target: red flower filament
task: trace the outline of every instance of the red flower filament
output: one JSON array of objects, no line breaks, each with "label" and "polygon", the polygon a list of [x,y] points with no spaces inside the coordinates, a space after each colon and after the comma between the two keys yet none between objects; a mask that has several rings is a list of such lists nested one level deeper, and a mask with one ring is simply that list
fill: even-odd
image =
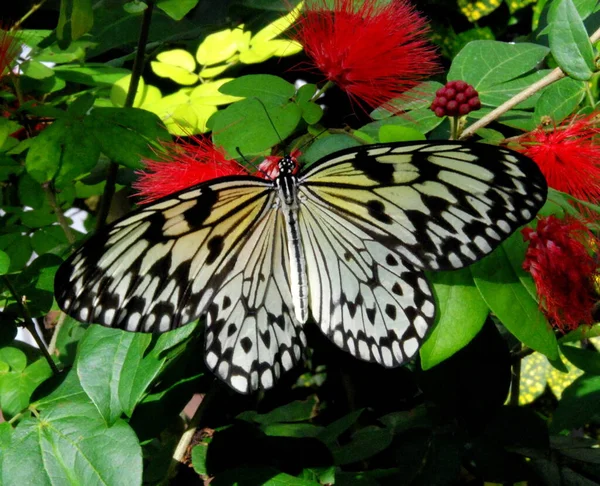
[{"label": "red flower filament", "polygon": [[382,105],[389,108],[387,103],[395,98],[401,98],[403,93],[438,70],[434,49],[427,42],[424,36],[427,30],[426,21],[404,0],[392,0],[388,3],[371,1],[357,2],[353,0],[333,0],[333,10],[328,9],[326,0],[307,0],[293,37],[303,45],[306,53],[320,72],[346,92],[353,101],[360,100],[373,107]]},{"label": "red flower filament", "polygon": [[592,309],[596,299],[593,288],[593,278],[598,267],[590,251],[597,246],[597,240],[584,224],[572,217],[561,220],[553,216],[540,219],[536,229],[524,228],[522,232],[524,239],[529,242],[522,268],[531,273],[535,283],[540,301],[540,306],[553,326],[562,331],[574,329],[584,324],[593,324]]},{"label": "red flower filament", "polygon": [[21,44],[19,38],[7,30],[0,28],[0,78],[10,73],[12,65],[20,52]]},{"label": "red flower filament", "polygon": [[230,175],[247,175],[247,171],[236,161],[228,159],[222,149],[215,147],[208,138],[200,137],[192,137],[192,141],[166,144],[167,152],[159,154],[163,161],[145,160],[146,170],[137,172],[139,179],[132,186],[138,191],[136,195],[142,198],[141,203],[145,204],[212,179]]},{"label": "red flower filament", "polygon": [[586,117],[572,117],[550,131],[539,128],[521,137],[519,142],[521,146],[517,150],[531,158],[538,164],[550,187],[569,194],[579,199],[595,203],[600,202],[600,147],[594,138],[600,133],[600,129],[591,124],[592,120],[597,117],[596,113]]}]

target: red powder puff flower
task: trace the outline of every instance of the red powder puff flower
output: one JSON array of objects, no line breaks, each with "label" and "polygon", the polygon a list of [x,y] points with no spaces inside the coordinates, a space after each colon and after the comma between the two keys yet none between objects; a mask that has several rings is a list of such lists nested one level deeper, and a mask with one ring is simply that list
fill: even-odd
[{"label": "red powder puff flower", "polygon": [[6,75],[10,72],[13,63],[19,54],[21,47],[21,43],[18,37],[9,31],[0,27],[0,78]]},{"label": "red powder puff flower", "polygon": [[[259,164],[257,172],[253,175],[267,179],[272,180],[276,178],[279,174],[279,161],[283,158],[280,156],[268,156]],[[299,167],[297,160],[301,153],[298,149],[293,149],[290,154],[290,156],[296,164],[296,167],[292,174],[297,174]]]},{"label": "red powder puff flower", "polygon": [[203,137],[191,137],[191,142],[181,140],[177,143],[166,143],[167,153],[158,155],[164,160],[160,161],[145,160],[146,171],[136,171],[139,178],[132,186],[138,191],[136,195],[142,198],[141,203],[146,204],[163,197],[215,178],[231,175],[246,175],[247,171],[235,161],[227,158],[223,150],[213,145],[210,139]]},{"label": "red powder puff flower", "polygon": [[593,279],[598,267],[591,251],[597,248],[598,241],[584,224],[572,217],[568,217],[563,220],[550,216],[540,219],[536,229],[524,228],[522,232],[525,241],[529,241],[523,266],[526,271],[530,272],[534,280],[540,300],[540,306],[553,326],[564,332],[585,324],[589,325],[594,322],[592,311],[596,299],[593,289]]},{"label": "red powder puff flower", "polygon": [[598,113],[594,113],[588,116],[573,116],[566,120],[559,126],[547,131],[540,127],[520,138],[517,150],[531,158],[538,164],[550,187],[569,194],[578,199],[594,203],[600,202],[600,146],[595,139],[596,135],[600,134],[600,128],[593,125],[594,119],[598,117]]},{"label": "red powder puff flower", "polygon": [[327,0],[307,0],[292,37],[302,44],[312,62],[325,77],[345,91],[353,101],[360,100],[373,107],[382,105],[391,109],[386,103],[395,98],[401,98],[403,93],[438,70],[434,49],[427,42],[424,36],[427,30],[426,21],[404,0],[392,0],[387,2],[344,0],[333,0],[333,9],[329,9]]}]

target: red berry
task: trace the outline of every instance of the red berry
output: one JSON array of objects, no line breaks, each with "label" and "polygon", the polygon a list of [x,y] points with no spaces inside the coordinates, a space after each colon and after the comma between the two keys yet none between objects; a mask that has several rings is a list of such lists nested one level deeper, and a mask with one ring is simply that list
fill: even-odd
[{"label": "red berry", "polygon": [[462,81],[458,80],[460,81],[455,81],[454,87],[457,91],[461,92],[465,90],[469,85],[466,82]]},{"label": "red berry", "polygon": [[480,108],[481,104],[476,90],[472,86],[461,80],[455,80],[447,83],[444,87],[440,88],[436,91],[436,96],[429,108],[439,117],[446,116],[463,116],[471,112]]},{"label": "red berry", "polygon": [[478,95],[477,91],[471,86],[468,86],[464,91],[465,96],[468,98],[470,98]]}]

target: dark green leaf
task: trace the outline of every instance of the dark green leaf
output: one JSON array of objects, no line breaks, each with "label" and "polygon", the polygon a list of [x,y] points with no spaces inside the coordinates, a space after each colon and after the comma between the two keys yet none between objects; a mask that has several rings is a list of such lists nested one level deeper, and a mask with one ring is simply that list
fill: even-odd
[{"label": "dark green leaf", "polygon": [[556,0],[551,3],[548,13],[548,35],[551,52],[559,66],[571,77],[578,80],[586,81],[590,79],[595,69],[593,48],[582,20],[572,0]]},{"label": "dark green leaf", "polygon": [[498,318],[511,333],[526,345],[546,355],[551,359],[558,359],[558,347],[555,335],[542,312],[538,309],[538,303],[534,300],[515,274],[503,248],[500,247],[482,260],[469,267],[476,285],[485,301]]},{"label": "dark green leaf", "polygon": [[45,315],[51,308],[53,303],[54,280],[54,276],[58,268],[62,262],[61,258],[52,254],[46,254],[38,257],[19,275],[15,281],[14,285],[17,292],[20,297],[26,297],[29,313],[34,317]]},{"label": "dark green leaf", "polygon": [[58,119],[34,138],[26,158],[26,169],[33,179],[41,183],[51,180],[59,172],[62,152],[62,147],[65,137],[69,136],[69,132],[64,119]]},{"label": "dark green leaf", "polygon": [[554,83],[545,89],[535,106],[535,112],[534,119],[537,124],[542,124],[542,117],[549,117],[557,124],[570,115],[576,108],[584,97],[586,88],[585,83],[566,77]]},{"label": "dark green leaf", "polygon": [[8,273],[10,265],[10,259],[9,255],[5,252],[1,250],[0,251],[0,275],[4,275]]},{"label": "dark green leaf", "polygon": [[224,148],[231,158],[239,157],[238,149],[245,156],[260,154],[280,142],[291,134],[297,126],[301,118],[301,109],[294,103],[290,101],[283,101],[272,104],[254,98],[250,98],[231,104],[227,108],[216,113],[210,120],[214,143]]},{"label": "dark green leaf", "polygon": [[588,422],[592,417],[600,412],[600,376],[583,374],[564,390],[562,397],[550,423],[550,430],[554,433],[558,433],[564,430],[568,430],[582,426]]},{"label": "dark green leaf", "polygon": [[141,448],[133,431],[124,421],[119,420],[113,426],[108,426],[93,404],[80,401],[58,401],[41,412],[39,419],[29,418],[19,423],[14,432],[11,443],[5,452],[3,464],[3,481],[7,484],[33,484],[37,485],[58,484],[79,484],[105,486],[109,484],[141,484],[142,466]]},{"label": "dark green leaf", "polygon": [[353,435],[350,443],[337,447],[332,447],[331,451],[334,457],[335,465],[341,465],[350,464],[364,460],[386,449],[391,444],[393,437],[391,430],[371,426],[361,429]]},{"label": "dark green leaf", "polygon": [[47,362],[44,358],[40,358],[21,371],[17,370],[4,373],[0,373],[0,406],[5,418],[11,417],[22,411],[29,405],[31,396],[37,387],[53,374]]},{"label": "dark green leaf", "polygon": [[133,333],[96,326],[91,326],[80,342],[77,363],[77,368],[82,387],[89,396],[108,424],[112,424],[124,413],[130,415],[149,385],[161,369],[163,361],[151,356],[143,357],[152,338],[150,334]]},{"label": "dark green leaf", "polygon": [[524,75],[536,68],[541,61],[545,58],[549,51],[546,47],[530,43],[505,43],[497,41],[482,40],[469,42],[454,59],[447,77],[448,80],[462,80],[474,86],[481,96],[490,89]]},{"label": "dark green leaf", "polygon": [[312,396],[304,401],[295,401],[275,409],[270,412],[263,414],[259,414],[250,410],[239,415],[238,419],[250,421],[265,425],[270,424],[286,422],[296,422],[308,420],[313,417],[317,403],[316,397]]},{"label": "dark green leaf", "polygon": [[560,348],[563,354],[573,365],[587,373],[599,375],[600,373],[600,354],[598,351],[590,349],[583,349],[564,344],[560,346]]},{"label": "dark green leaf", "polygon": [[294,85],[277,76],[269,75],[258,74],[242,76],[232,80],[220,87],[219,91],[225,94],[247,98],[256,98],[269,105],[275,105],[280,106],[288,102],[294,95],[296,91]]},{"label": "dark green leaf", "polygon": [[191,452],[191,457],[192,465],[195,471],[200,475],[207,475],[206,462],[208,447],[206,443],[201,443],[194,446]]},{"label": "dark green leaf", "polygon": [[10,258],[10,263],[9,272],[13,272],[22,269],[28,262],[32,254],[32,249],[29,237],[20,233],[19,230],[26,231],[25,227],[11,228],[17,231],[6,234],[0,234],[0,249],[4,251]]},{"label": "dark green leaf", "polygon": [[468,269],[449,272],[436,272],[429,275],[432,282],[436,299],[438,312],[434,326],[420,349],[421,363],[422,369],[426,370],[440,363],[468,344],[480,331],[490,310],[475,285]]},{"label": "dark green leaf", "polygon": [[199,0],[158,0],[157,7],[164,11],[168,15],[175,20],[180,20],[197,5]]},{"label": "dark green leaf", "polygon": [[326,444],[333,444],[336,439],[342,434],[351,428],[355,424],[364,410],[362,409],[350,413],[328,425],[317,437]]}]

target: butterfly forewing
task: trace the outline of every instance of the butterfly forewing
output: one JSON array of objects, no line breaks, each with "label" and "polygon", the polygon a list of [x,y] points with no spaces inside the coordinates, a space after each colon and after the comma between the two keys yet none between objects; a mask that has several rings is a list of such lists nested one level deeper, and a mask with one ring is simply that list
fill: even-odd
[{"label": "butterfly forewing", "polygon": [[[518,228],[533,218],[546,198],[547,186],[537,166],[524,156],[498,147],[458,142],[418,142],[370,145],[344,150],[323,158],[296,178],[285,164],[280,163],[280,178],[273,182],[247,176],[216,179],[162,199],[118,221],[89,240],[61,266],[55,279],[56,297],[61,308],[79,320],[136,331],[163,332],[207,315],[205,359],[208,367],[235,390],[244,393],[273,386],[279,375],[299,362],[305,341],[302,327],[307,304],[316,323],[335,344],[359,358],[394,367],[414,356],[435,318],[435,304],[423,271],[456,269],[481,259]],[[308,288],[308,300],[300,297]]]},{"label": "butterfly forewing", "polygon": [[374,239],[397,251],[408,264],[426,270],[447,270],[460,268],[480,259],[489,253],[518,228],[531,220],[546,199],[547,185],[536,164],[526,157],[512,151],[482,144],[468,144],[456,142],[373,144],[339,152],[316,164],[301,177],[301,190],[309,200],[318,201],[362,229]]},{"label": "butterfly forewing", "polygon": [[227,278],[227,267],[234,255],[234,251],[263,213],[269,208],[273,198],[272,183],[253,178],[237,178],[232,181],[206,183],[147,206],[98,233],[78,250],[60,267],[55,279],[56,299],[63,310],[80,321],[97,323],[130,331],[163,332],[188,323],[202,315],[222,281]]}]

